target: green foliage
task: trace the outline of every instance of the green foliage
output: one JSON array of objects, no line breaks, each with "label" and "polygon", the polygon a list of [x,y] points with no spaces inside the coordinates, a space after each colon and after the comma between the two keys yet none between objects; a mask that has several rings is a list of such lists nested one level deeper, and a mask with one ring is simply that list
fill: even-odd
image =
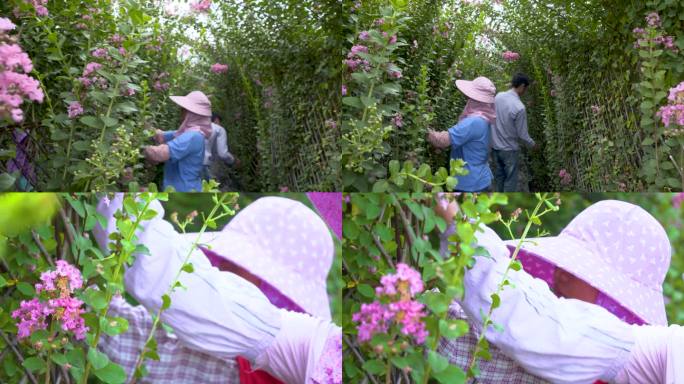
[{"label": "green foliage", "polygon": [[[155,129],[174,130],[179,126],[180,110],[167,96],[199,89],[209,95],[228,132],[230,148],[241,161],[241,168],[227,170],[223,166],[220,181],[223,189],[274,190],[286,185],[292,190],[336,190],[339,185],[338,115],[340,74],[338,57],[342,46],[342,7],[335,0],[295,2],[284,8],[282,2],[263,1],[241,2],[215,2],[208,14],[187,11],[188,1],[182,7],[184,14],[165,12],[166,1],[115,0],[49,1],[49,17],[36,17],[31,5],[22,0],[9,0],[0,4],[0,15],[11,15],[14,8],[19,7],[25,15],[14,19],[20,31],[19,43],[35,63],[32,75],[39,80],[47,98],[43,104],[33,103],[23,112],[27,119],[18,127],[29,134],[28,154],[36,169],[36,181],[29,187],[18,173],[5,172],[6,161],[16,155],[16,145],[9,135],[0,134],[0,190],[19,189],[86,191],[120,191],[152,183],[161,184],[161,167],[147,163],[141,154],[141,148],[150,144]],[[104,65],[91,76],[104,80],[86,88],[79,80],[88,62],[98,62]],[[68,118],[68,104],[77,101],[83,106],[84,115]],[[215,62],[230,65],[227,73],[211,73],[210,68]],[[92,51],[103,48],[110,59],[93,57]],[[124,38],[120,43],[111,39],[115,34]],[[15,128],[2,126],[6,133]]]}]

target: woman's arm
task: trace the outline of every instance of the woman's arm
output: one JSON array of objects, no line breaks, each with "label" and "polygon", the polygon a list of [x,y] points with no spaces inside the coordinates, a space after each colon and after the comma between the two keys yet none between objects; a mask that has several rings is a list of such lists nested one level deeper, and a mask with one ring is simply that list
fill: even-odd
[{"label": "woman's arm", "polygon": [[427,140],[430,144],[436,148],[440,149],[444,149],[449,148],[451,144],[449,135],[449,131],[440,131],[428,130]]},{"label": "woman's arm", "polygon": [[[150,207],[158,213],[153,219],[143,222],[138,235],[139,243],[147,247],[149,254],[137,254],[135,262],[125,273],[125,285],[128,292],[151,312],[156,313],[162,304],[162,297],[174,281],[188,254],[194,273],[181,273],[179,281],[182,285],[171,294],[171,307],[162,312],[162,321],[171,326],[180,340],[190,347],[213,355],[220,358],[229,359],[241,355],[253,361],[262,350],[271,343],[280,326],[280,315],[256,286],[231,273],[220,271],[212,266],[202,252],[180,236],[169,222],[163,221],[164,211],[159,201],[154,201]],[[108,205],[101,201],[98,209],[107,219],[107,228],[96,228],[95,234],[101,246],[106,242],[110,233],[116,230],[115,221],[112,215],[122,206],[123,194],[118,194]],[[260,250],[247,242],[235,243],[234,252],[252,252],[257,258]]]}]

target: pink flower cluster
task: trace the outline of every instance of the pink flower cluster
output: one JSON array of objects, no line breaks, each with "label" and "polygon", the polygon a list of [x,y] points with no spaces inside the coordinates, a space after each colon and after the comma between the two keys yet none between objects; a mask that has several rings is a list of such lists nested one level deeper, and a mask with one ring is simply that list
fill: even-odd
[{"label": "pink flower cluster", "polygon": [[208,13],[212,4],[212,0],[201,0],[194,3],[190,4],[191,9],[195,12],[202,13]]},{"label": "pink flower cluster", "polygon": [[68,112],[68,117],[72,119],[77,117],[83,114],[84,112],[82,105],[77,101],[69,103]]},{"label": "pink flower cluster", "polygon": [[641,28],[635,28],[632,32],[637,37],[637,41],[633,44],[636,49],[644,47],[648,47],[651,43],[657,46],[661,45],[664,48],[675,52],[679,51],[675,45],[675,41],[673,36],[668,36],[661,33],[663,32],[658,30],[661,26],[660,18],[657,13],[653,12],[646,17],[648,27],[647,29]]},{"label": "pink flower cluster", "polygon": [[354,45],[351,49],[347,56],[345,63],[351,71],[356,71],[359,67],[363,70],[366,71],[370,69],[370,62],[363,58],[361,54],[368,54],[368,47],[361,45]]},{"label": "pink flower cluster", "polygon": [[12,318],[18,319],[18,338],[22,339],[31,335],[34,331],[46,329],[48,316],[52,316],[52,320],[59,322],[63,331],[72,332],[77,340],[85,339],[85,334],[88,330],[82,317],[84,310],[82,301],[72,296],[74,290],[82,288],[83,280],[79,270],[63,260],[58,260],[55,270],[42,273],[40,279],[42,283],[35,284],[36,293],[46,292],[48,299],[45,303],[36,298],[28,301],[22,301],[19,308],[12,313]]},{"label": "pink flower cluster", "polygon": [[675,208],[679,209],[684,201],[684,192],[679,192],[681,193],[677,193],[672,199],[672,203]]},{"label": "pink flower cluster", "polygon": [[503,60],[507,62],[513,62],[519,60],[520,56],[520,54],[516,52],[510,51],[505,51],[503,54]]},{"label": "pink flower cluster", "polygon": [[393,125],[397,128],[399,128],[403,127],[403,117],[401,113],[397,113],[392,119],[391,121]]},{"label": "pink flower cluster", "polygon": [[360,342],[369,341],[376,333],[387,333],[392,326],[397,326],[401,334],[412,338],[418,344],[422,344],[428,335],[423,319],[426,315],[424,305],[413,299],[415,295],[423,291],[423,283],[419,272],[405,264],[399,263],[395,274],[389,274],[381,277],[381,286],[376,288],[376,293],[381,299],[368,304],[362,304],[360,311],[352,316],[352,320],[358,323],[358,337]]},{"label": "pink flower cluster", "polygon": [[169,83],[163,80],[169,77],[169,73],[167,72],[161,72],[161,73],[154,75],[153,78],[154,84],[153,82],[153,87],[156,91],[161,92],[165,91],[169,89],[170,85]]},{"label": "pink flower cluster", "polygon": [[567,186],[571,184],[572,180],[572,177],[570,173],[564,169],[560,169],[558,177],[559,175],[561,185]]},{"label": "pink flower cluster", "polygon": [[0,119],[10,118],[16,123],[23,121],[23,112],[20,106],[27,99],[42,103],[44,95],[37,80],[27,75],[33,70],[33,65],[31,60],[28,55],[24,52],[20,46],[14,43],[15,39],[9,36],[6,32],[12,30],[16,27],[8,18],[0,18]]},{"label": "pink flower cluster", "polygon": [[592,105],[591,108],[593,114],[598,115],[601,111],[601,107],[597,105]]},{"label": "pink flower cluster", "polygon": [[684,82],[682,82],[670,89],[668,99],[669,104],[660,108],[656,115],[661,118],[663,125],[667,127],[674,123],[676,125],[684,127]]},{"label": "pink flower cluster", "polygon": [[42,17],[47,16],[49,13],[47,8],[46,7],[48,0],[24,0],[25,3],[33,5],[36,12],[36,15]]},{"label": "pink flower cluster", "polygon": [[96,71],[102,68],[102,64],[95,62],[89,62],[84,69],[81,77],[78,78],[82,85],[87,88],[94,84],[99,85],[103,89],[107,87],[108,83],[106,79],[102,77],[96,76]]},{"label": "pink flower cluster", "polygon": [[211,72],[218,74],[227,72],[229,68],[229,66],[224,64],[216,63],[211,66]]}]

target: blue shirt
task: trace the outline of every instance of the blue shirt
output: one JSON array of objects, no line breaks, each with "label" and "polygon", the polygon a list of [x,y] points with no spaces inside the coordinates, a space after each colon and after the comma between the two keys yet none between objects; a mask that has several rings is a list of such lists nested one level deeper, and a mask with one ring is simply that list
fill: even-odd
[{"label": "blue shirt", "polygon": [[472,192],[482,191],[490,187],[493,176],[488,164],[490,136],[490,125],[484,118],[477,116],[472,116],[464,119],[453,127],[449,129],[449,133],[451,144],[451,151],[450,155],[451,159],[462,159],[466,162],[465,169],[468,170],[468,174],[463,176],[457,176],[458,182],[456,187],[459,191]]},{"label": "blue shirt", "polygon": [[197,131],[192,131],[186,132],[179,136],[174,138],[175,131],[164,132],[164,138],[169,148],[170,158],[165,164],[164,169],[164,175],[163,188],[172,187],[178,192],[190,192],[194,191],[198,192],[202,192],[202,174],[204,157],[205,139],[204,135]]}]

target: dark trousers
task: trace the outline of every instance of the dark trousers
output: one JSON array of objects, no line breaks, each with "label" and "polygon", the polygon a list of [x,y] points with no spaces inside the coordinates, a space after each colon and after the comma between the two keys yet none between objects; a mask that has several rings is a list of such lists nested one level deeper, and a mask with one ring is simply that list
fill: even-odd
[{"label": "dark trousers", "polygon": [[495,187],[497,192],[518,192],[519,158],[519,150],[512,151],[492,150],[493,159],[495,164],[495,170],[494,174],[495,182]]}]

